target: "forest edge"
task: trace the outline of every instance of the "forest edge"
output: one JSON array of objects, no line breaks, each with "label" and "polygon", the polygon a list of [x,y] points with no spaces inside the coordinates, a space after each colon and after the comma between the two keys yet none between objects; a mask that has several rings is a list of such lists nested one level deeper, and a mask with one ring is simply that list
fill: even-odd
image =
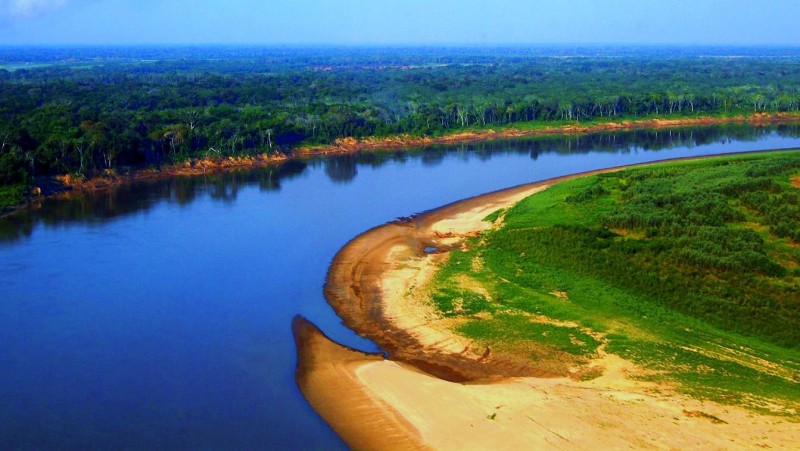
[{"label": "forest edge", "polygon": [[652,118],[584,124],[577,122],[569,125],[534,128],[520,128],[518,124],[494,128],[451,132],[435,137],[427,136],[397,135],[385,137],[372,137],[359,139],[351,137],[337,139],[332,144],[301,146],[295,149],[284,149],[271,155],[263,154],[251,156],[192,158],[182,162],[162,165],[155,168],[130,169],[122,174],[115,170],[107,170],[90,178],[74,177],[69,174],[39,178],[27,192],[24,201],[13,205],[0,205],[1,218],[12,214],[21,209],[35,206],[46,197],[68,196],[72,193],[92,192],[108,190],[122,185],[141,181],[167,179],[172,177],[189,176],[262,167],[278,166],[294,159],[307,159],[323,156],[349,155],[364,152],[395,151],[434,145],[458,144],[509,139],[515,139],[541,136],[582,135],[593,133],[638,130],[657,130],[696,126],[708,126],[739,123],[749,123],[755,126],[766,126],[782,123],[800,123],[800,113],[779,112],[775,113],[757,113],[747,116],[679,118],[680,119]]}]

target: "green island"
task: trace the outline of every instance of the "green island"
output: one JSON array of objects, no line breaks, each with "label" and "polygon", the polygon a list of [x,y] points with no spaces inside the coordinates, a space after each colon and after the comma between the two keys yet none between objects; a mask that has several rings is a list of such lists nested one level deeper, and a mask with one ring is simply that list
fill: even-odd
[{"label": "green island", "polygon": [[[494,223],[494,228],[468,240],[464,248],[452,251],[427,288],[440,316],[453,318],[453,331],[492,349],[526,356],[545,365],[553,355],[580,368],[600,352],[618,355],[647,369],[637,378],[668,383],[686,395],[797,418],[800,404],[800,152],[782,151],[658,164],[583,177],[559,183],[485,219]],[[575,376],[586,381],[600,375],[589,367]]]}]

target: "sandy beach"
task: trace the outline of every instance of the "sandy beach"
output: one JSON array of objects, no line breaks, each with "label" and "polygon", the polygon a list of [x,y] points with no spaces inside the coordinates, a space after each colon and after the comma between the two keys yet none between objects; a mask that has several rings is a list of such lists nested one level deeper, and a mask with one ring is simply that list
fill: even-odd
[{"label": "sandy beach", "polygon": [[800,442],[800,426],[783,417],[760,415],[743,408],[696,400],[676,393],[668,384],[637,381],[629,376],[645,373],[643,369],[619,357],[601,351],[589,366],[602,371],[602,376],[584,382],[570,373],[573,369],[555,362],[533,362],[478,346],[452,332],[452,320],[440,318],[424,297],[424,288],[449,249],[460,246],[465,239],[493,226],[482,218],[566,179],[621,169],[613,168],[520,186],[451,204],[420,216],[377,227],[354,239],[339,252],[331,267],[325,289],[328,300],[348,327],[375,341],[387,354],[389,358],[352,351],[326,339],[315,327],[299,319],[295,324],[298,347],[298,385],[311,404],[352,448],[391,449],[425,448],[444,449],[594,449],[623,448],[692,449],[791,448]]},{"label": "sandy beach", "polygon": [[353,449],[592,449],[796,449],[800,427],[782,418],[757,415],[744,409],[695,400],[671,394],[668,387],[632,381],[626,377],[635,368],[620,359],[608,357],[601,363],[607,367],[604,376],[588,382],[578,382],[568,378],[509,378],[494,383],[464,384],[442,380],[393,361],[347,349],[330,341],[310,323],[298,320],[295,327],[302,330],[298,345],[302,363],[298,375],[298,385],[314,408]]}]

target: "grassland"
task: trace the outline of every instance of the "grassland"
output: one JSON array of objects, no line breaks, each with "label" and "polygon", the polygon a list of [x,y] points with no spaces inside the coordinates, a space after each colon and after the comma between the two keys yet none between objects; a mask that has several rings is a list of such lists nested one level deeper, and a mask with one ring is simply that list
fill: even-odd
[{"label": "grassland", "polygon": [[507,211],[498,211],[486,218],[497,226],[468,242],[465,249],[453,251],[432,282],[430,297],[442,317],[453,317],[456,332],[493,349],[525,355],[534,361],[555,353],[571,360],[579,378],[590,378],[596,375],[586,367],[599,353],[614,353],[643,367],[640,378],[664,382],[691,396],[796,417],[800,414],[800,191],[800,152],[790,151],[669,163],[585,177],[558,184],[517,204]]}]

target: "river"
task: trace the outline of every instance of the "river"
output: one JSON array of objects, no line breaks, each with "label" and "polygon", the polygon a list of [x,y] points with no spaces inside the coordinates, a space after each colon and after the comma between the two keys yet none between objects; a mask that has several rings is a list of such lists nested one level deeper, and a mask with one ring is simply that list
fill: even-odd
[{"label": "river", "polygon": [[0,221],[0,448],[122,449],[187,448],[240,449],[287,448],[318,449],[345,448],[339,439],[307,405],[294,384],[295,351],[290,326],[293,316],[303,314],[337,342],[368,351],[377,351],[376,346],[343,327],[322,296],[323,280],[332,257],[348,240],[371,227],[456,200],[515,185],[592,169],[670,158],[767,149],[800,147],[799,127],[755,128],[746,124],[670,131],[644,131],[459,145],[293,162],[282,167],[132,184],[111,191],[48,201]]}]

